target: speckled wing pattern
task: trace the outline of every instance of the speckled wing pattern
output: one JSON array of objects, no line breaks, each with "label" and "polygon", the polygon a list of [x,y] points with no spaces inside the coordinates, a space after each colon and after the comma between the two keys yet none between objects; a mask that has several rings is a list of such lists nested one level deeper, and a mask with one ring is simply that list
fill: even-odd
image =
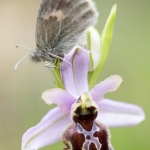
[{"label": "speckled wing pattern", "polygon": [[[42,0],[39,11],[37,20],[36,29],[36,52],[43,53],[47,53],[47,51],[53,54],[60,56],[64,54],[64,53],[68,53],[78,42],[81,38],[84,31],[90,26],[94,25],[97,19],[97,12],[92,1],[93,0]],[[43,57],[43,61],[45,61]]]}]

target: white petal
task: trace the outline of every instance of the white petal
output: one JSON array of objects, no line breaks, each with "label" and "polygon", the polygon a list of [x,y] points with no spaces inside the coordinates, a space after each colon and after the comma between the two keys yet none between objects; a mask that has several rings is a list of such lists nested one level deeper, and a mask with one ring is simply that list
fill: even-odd
[{"label": "white petal", "polygon": [[105,124],[109,127],[116,127],[129,126],[133,126],[138,124],[145,119],[145,115],[144,112],[141,107],[137,106],[137,105],[121,102],[107,99],[103,99],[102,101],[98,103],[99,110],[99,114],[97,118],[100,121]]},{"label": "white petal", "polygon": [[64,59],[68,61],[72,64],[72,66],[64,61],[63,62],[61,68],[64,68],[60,71],[62,72],[62,77],[64,85],[67,91],[73,96],[78,99],[81,94],[85,92],[88,92],[88,82],[87,78],[88,70],[88,65],[90,52],[86,50],[81,47],[77,46],[79,47],[75,47],[69,54],[65,55]]},{"label": "white petal", "polygon": [[96,85],[90,92],[90,93],[92,97],[95,102],[100,102],[98,101],[102,100],[103,97],[106,93],[115,91],[116,90],[117,90],[120,85],[122,81],[122,78],[118,75],[113,75],[107,78],[103,81]]},{"label": "white petal", "polygon": [[61,137],[63,132],[67,126],[71,124],[71,119],[70,121],[69,113],[63,111],[59,108],[57,107],[49,111],[41,121],[41,122],[36,125],[36,126],[29,129],[25,132],[22,138],[22,150],[36,150],[48,145],[52,144],[61,140]]},{"label": "white petal", "polygon": [[59,88],[54,88],[56,89],[52,89],[46,90],[44,93],[43,91],[42,98],[47,104],[51,105],[53,103],[57,104],[59,107],[60,108],[65,111],[70,111],[71,107],[71,105],[75,102],[75,98],[66,91]]}]

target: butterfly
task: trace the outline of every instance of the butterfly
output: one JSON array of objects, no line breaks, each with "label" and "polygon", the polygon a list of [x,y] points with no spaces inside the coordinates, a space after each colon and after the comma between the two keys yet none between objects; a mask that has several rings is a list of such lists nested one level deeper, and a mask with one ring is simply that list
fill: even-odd
[{"label": "butterfly", "polygon": [[36,63],[41,61],[46,62],[45,66],[56,67],[50,65],[54,63],[55,59],[56,58],[60,58],[58,59],[68,62],[64,59],[64,54],[66,54],[70,52],[74,46],[80,45],[85,39],[85,32],[88,27],[95,25],[98,15],[94,2],[91,0],[42,0],[39,10],[37,19],[36,28],[35,39],[36,37],[36,48],[33,50],[25,46],[21,45],[17,45],[16,47],[22,47],[31,50],[31,53],[29,53],[22,58],[22,59],[18,61],[14,68],[14,70],[16,70],[19,64],[25,57],[29,55],[30,60]]},{"label": "butterfly", "polygon": [[78,42],[82,40],[84,34],[86,29],[91,26],[92,26],[96,23],[98,14],[96,10],[95,6],[92,0],[42,0],[39,10],[37,19],[36,30],[35,39],[36,37],[36,49],[32,51],[29,55],[32,61],[37,63],[42,61],[46,62],[47,61],[54,64],[55,58],[60,58],[58,59],[63,60],[64,54],[69,53],[74,46],[78,44]]}]

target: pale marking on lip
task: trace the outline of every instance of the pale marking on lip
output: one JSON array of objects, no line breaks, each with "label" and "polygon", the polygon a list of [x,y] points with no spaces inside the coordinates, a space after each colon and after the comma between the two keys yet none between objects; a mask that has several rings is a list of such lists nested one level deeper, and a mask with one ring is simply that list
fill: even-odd
[{"label": "pale marking on lip", "polygon": [[[94,135],[95,132],[100,132],[100,130],[95,123],[94,123],[91,131],[86,131],[78,122],[77,124],[77,130],[79,134],[83,134],[85,139],[85,140],[82,147],[83,150],[89,150],[90,149],[90,145],[93,143],[95,146],[97,150],[100,150],[102,145],[99,140],[97,136],[96,138]],[[91,137],[89,138],[91,139],[87,139],[87,136]]]}]

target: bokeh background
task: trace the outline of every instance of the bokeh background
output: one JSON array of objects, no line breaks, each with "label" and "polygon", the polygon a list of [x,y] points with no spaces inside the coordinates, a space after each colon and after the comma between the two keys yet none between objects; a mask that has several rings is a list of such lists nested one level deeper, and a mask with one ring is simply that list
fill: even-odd
[{"label": "bokeh background", "polygon": [[[37,124],[41,119],[54,105],[50,107],[43,102],[41,98],[42,91],[54,87],[53,73],[42,66],[45,64],[36,64],[32,63],[26,58],[19,66],[17,71],[14,71],[13,68],[17,61],[30,51],[22,48],[16,49],[15,44],[22,44],[31,48],[35,48],[35,29],[37,13],[41,0],[0,0],[0,150],[21,150],[21,138],[23,133],[29,128]],[[108,94],[105,97],[120,101],[137,104],[144,109],[146,116],[146,120],[137,126],[132,127],[116,128],[110,129],[112,137],[112,143],[116,150],[150,150],[150,70],[150,0],[95,0],[97,8],[100,13],[98,22],[96,26],[100,33],[101,33],[112,6],[115,4],[118,6],[113,38],[110,53],[106,63],[99,77],[99,81],[113,74],[118,74],[122,76],[123,82],[120,88],[116,92]],[[41,150],[63,149],[64,145],[60,142],[44,148]]]}]

